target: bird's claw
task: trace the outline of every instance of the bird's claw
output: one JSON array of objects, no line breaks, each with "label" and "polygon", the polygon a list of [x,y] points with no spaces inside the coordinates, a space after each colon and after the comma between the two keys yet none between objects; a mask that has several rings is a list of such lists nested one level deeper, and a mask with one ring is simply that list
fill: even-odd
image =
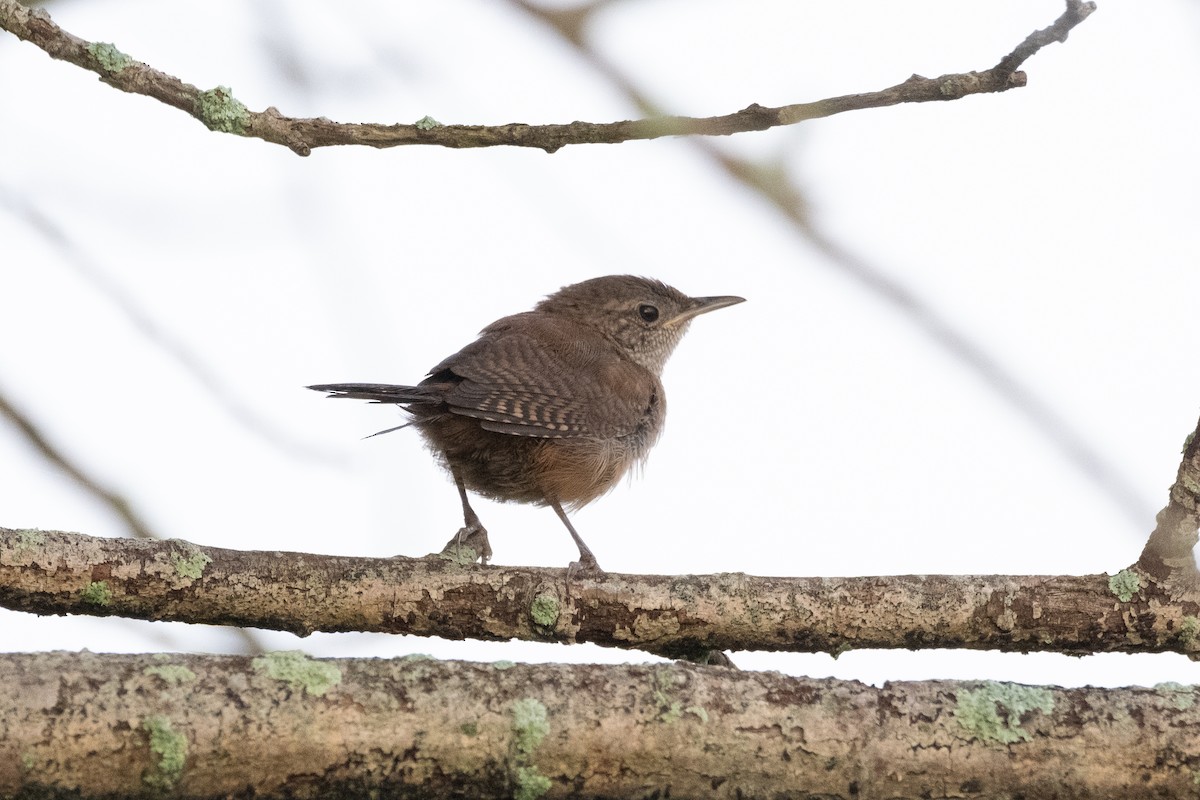
[{"label": "bird's claw", "polygon": [[579,561],[573,561],[567,566],[568,578],[572,578],[578,576],[592,577],[606,575],[605,571],[601,568],[594,556],[589,553],[581,555]]},{"label": "bird's claw", "polygon": [[462,564],[471,564],[477,561],[486,566],[492,555],[492,550],[489,543],[486,529],[479,525],[470,525],[462,528],[452,537],[439,554],[442,558]]}]

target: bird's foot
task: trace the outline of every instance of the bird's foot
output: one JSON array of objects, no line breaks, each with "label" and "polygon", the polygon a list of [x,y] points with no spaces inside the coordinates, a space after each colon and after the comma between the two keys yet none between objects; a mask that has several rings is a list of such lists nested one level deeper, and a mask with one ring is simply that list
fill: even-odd
[{"label": "bird's foot", "polygon": [[589,552],[581,554],[580,560],[569,563],[567,570],[569,579],[577,576],[588,577],[601,576],[606,574],[591,553]]},{"label": "bird's foot", "polygon": [[438,555],[442,558],[464,565],[472,564],[478,561],[486,566],[492,555],[492,552],[486,530],[482,525],[475,524],[462,527],[452,538]]}]

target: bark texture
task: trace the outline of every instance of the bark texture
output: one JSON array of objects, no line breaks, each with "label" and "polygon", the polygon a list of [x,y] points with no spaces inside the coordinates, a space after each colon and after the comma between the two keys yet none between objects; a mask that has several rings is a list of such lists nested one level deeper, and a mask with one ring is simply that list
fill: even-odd
[{"label": "bark texture", "polygon": [[42,614],[78,613],[257,627],[305,634],[315,631],[375,631],[463,639],[589,642],[676,657],[694,657],[711,650],[750,650],[836,653],[861,648],[959,648],[1078,653],[1171,651],[1200,654],[1200,594],[1161,586],[1151,575],[1131,569],[1109,576],[876,576],[845,578],[778,578],[731,574],[696,576],[607,575],[582,578],[557,569],[462,566],[437,557],[378,559],[205,548],[186,542],[107,539],[53,531],[0,530],[0,606]]},{"label": "bark texture", "polygon": [[312,660],[296,652],[247,657],[41,653],[0,655],[0,796],[330,797],[712,797],[835,798],[974,797],[1195,797],[1200,764],[1200,688],[1165,685],[1152,689],[1065,689],[982,682],[890,683],[879,689],[854,682],[804,679],[683,664],[644,666],[511,665],[421,660]]},{"label": "bark texture", "polygon": [[1176,479],[1169,492],[1168,505],[1157,515],[1156,524],[1139,559],[1138,565],[1141,570],[1176,589],[1180,593],[1195,591],[1200,582],[1194,555],[1200,523],[1200,421],[1195,430],[1188,437],[1183,448],[1183,455]]}]

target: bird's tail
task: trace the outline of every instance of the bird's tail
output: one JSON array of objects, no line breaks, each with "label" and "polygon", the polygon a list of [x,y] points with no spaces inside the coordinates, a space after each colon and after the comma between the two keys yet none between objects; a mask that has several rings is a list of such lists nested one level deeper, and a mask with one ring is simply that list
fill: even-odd
[{"label": "bird's tail", "polygon": [[359,399],[388,404],[415,404],[437,402],[441,400],[438,390],[431,387],[381,384],[348,383],[346,384],[329,384],[308,386],[307,388],[317,391],[328,392],[330,397]]},{"label": "bird's tail", "polygon": [[[329,393],[329,397],[361,399],[377,403],[409,405],[440,402],[441,398],[437,390],[431,387],[379,384],[325,384],[306,387],[310,389]],[[363,438],[370,438],[407,427],[412,423],[408,422],[373,434]]]}]

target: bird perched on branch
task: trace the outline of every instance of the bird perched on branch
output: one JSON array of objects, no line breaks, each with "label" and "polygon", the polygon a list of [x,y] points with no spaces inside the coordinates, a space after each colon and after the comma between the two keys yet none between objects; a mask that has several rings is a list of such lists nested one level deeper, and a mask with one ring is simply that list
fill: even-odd
[{"label": "bird perched on branch", "polygon": [[538,303],[533,310],[505,317],[484,328],[476,340],[439,364],[416,386],[356,383],[315,385],[308,388],[336,396],[404,406],[414,424],[455,482],[462,501],[464,526],[446,547],[472,546],[484,564],[492,554],[486,531],[468,502],[468,490],[495,500],[531,503],[553,508],[578,546],[582,571],[601,571],[596,559],[572,525],[564,509],[578,509],[609,491],[624,474],[645,459],[662,430],[667,405],[660,377],[663,367],[695,316],[742,302],[744,298],[731,296],[689,297],[660,281],[632,276],[606,276],[567,286]]}]

